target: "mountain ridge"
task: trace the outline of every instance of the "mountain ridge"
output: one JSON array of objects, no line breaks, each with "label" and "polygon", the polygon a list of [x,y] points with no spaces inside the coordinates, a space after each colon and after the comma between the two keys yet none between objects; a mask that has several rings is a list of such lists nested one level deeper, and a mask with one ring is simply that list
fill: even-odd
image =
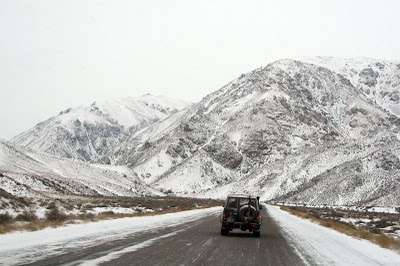
[{"label": "mountain ridge", "polygon": [[[259,179],[250,173],[264,167],[269,163],[278,160],[282,160],[289,155],[317,145],[327,145],[331,142],[346,145],[365,139],[372,138],[382,131],[394,136],[398,135],[398,117],[379,105],[375,105],[359,86],[355,85],[344,75],[320,66],[295,60],[280,60],[242,75],[217,91],[208,95],[201,101],[180,114],[179,123],[164,125],[168,120],[159,122],[128,139],[128,141],[113,154],[116,163],[129,164],[146,182],[160,189],[172,189],[178,193],[186,194],[195,191],[194,195],[214,196],[221,187],[227,186],[227,192],[240,192],[233,187],[250,187],[239,184],[241,179]],[[151,132],[156,128],[170,127],[174,128],[156,138],[148,138],[146,131]],[[261,193],[269,197],[281,196],[282,192],[277,194],[266,193],[267,187],[261,189],[249,188],[249,192]],[[203,155],[194,158],[199,150]],[[208,171],[206,165],[214,165]],[[289,188],[288,193],[298,188]],[[209,180],[203,180],[203,176],[208,176]],[[202,166],[198,164],[199,160],[203,160]],[[262,124],[264,129],[257,130]],[[280,177],[284,181],[288,176]],[[189,182],[193,185],[181,185]],[[310,181],[303,178],[304,183]],[[398,141],[398,136],[393,140]]]},{"label": "mountain ridge", "polygon": [[88,106],[82,106],[74,108],[69,108],[61,112],[57,115],[37,124],[34,128],[28,130],[14,137],[11,141],[19,146],[31,148],[39,151],[43,151],[54,155],[94,162],[104,155],[114,146],[127,136],[157,121],[165,118],[170,114],[187,107],[189,103],[179,100],[173,100],[164,96],[154,96],[150,94],[146,94],[136,99],[129,97],[108,100],[101,102],[95,102]]},{"label": "mountain ridge", "polygon": [[229,193],[256,193],[268,200],[276,199],[294,202],[306,202],[316,204],[369,204],[398,205],[400,186],[400,119],[396,108],[400,89],[400,67],[395,63],[378,60],[325,58],[321,57],[302,61],[295,59],[282,59],[241,75],[218,90],[206,96],[200,101],[126,134],[93,160],[108,164],[126,166],[148,186],[163,191],[172,190],[178,195],[201,197],[217,197]]}]

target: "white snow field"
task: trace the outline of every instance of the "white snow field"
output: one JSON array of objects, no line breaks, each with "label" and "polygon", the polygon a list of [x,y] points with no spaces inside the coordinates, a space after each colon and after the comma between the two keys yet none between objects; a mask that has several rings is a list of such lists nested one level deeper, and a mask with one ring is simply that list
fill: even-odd
[{"label": "white snow field", "polygon": [[352,237],[338,232],[332,229],[324,227],[307,220],[297,217],[286,212],[275,206],[267,206],[267,210],[281,228],[288,241],[293,247],[300,257],[304,258],[304,261],[314,261],[319,265],[400,265],[400,254],[390,250],[382,248],[366,240],[358,239]]},{"label": "white snow field", "polygon": [[5,234],[0,236],[0,265],[17,265],[34,262],[48,257],[62,254],[73,248],[88,247],[121,238],[125,236],[144,231],[160,228],[172,227],[184,223],[192,222],[210,214],[218,213],[222,210],[220,206],[211,208],[185,211],[160,215],[151,216],[151,224],[148,216],[140,217],[125,218],[80,224],[75,224],[54,228],[50,228],[38,231],[30,232],[16,232]]}]

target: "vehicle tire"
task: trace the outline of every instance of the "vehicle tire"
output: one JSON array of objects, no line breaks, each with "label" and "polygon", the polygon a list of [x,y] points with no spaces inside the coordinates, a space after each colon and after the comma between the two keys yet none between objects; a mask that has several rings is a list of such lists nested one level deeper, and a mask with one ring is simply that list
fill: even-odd
[{"label": "vehicle tire", "polygon": [[251,222],[255,220],[257,213],[256,209],[252,206],[250,206],[250,212],[248,205],[245,205],[241,207],[239,211],[239,219],[243,222]]},{"label": "vehicle tire", "polygon": [[229,229],[221,229],[221,235],[225,235],[224,236],[229,234]]},{"label": "vehicle tire", "polygon": [[253,236],[256,237],[260,237],[260,231],[253,231]]}]

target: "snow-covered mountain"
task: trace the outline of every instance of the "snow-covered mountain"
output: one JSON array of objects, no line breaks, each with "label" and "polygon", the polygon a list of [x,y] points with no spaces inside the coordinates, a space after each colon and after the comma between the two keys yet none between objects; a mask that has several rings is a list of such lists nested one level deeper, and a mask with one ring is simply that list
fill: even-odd
[{"label": "snow-covered mountain", "polygon": [[188,106],[187,102],[178,100],[174,100],[164,96],[155,96],[147,94],[137,98],[125,98],[108,100],[103,102],[95,102],[89,106],[74,108],[70,108],[49,119],[38,124],[33,128],[13,138],[12,142],[22,147],[30,148],[36,151],[45,152],[50,154],[67,158],[74,158],[86,161],[95,161],[104,155],[113,147],[118,144],[127,136]]},{"label": "snow-covered mountain", "polygon": [[[228,193],[258,193],[265,199],[271,199],[318,204],[367,204],[400,205],[400,124],[399,104],[400,82],[400,63],[369,59],[318,58],[280,60],[242,75],[215,92],[204,97],[200,102],[187,107],[186,103],[167,100],[148,95],[136,100],[128,99],[96,103],[91,106],[67,110],[15,138],[14,143],[36,151],[24,150],[24,155],[29,157],[17,163],[26,173],[32,157],[35,163],[46,162],[46,171],[58,173],[59,165],[68,170],[71,164],[80,171],[83,166],[91,169],[87,179],[95,180],[93,173],[101,169],[116,171],[120,167],[136,178],[138,183],[149,189],[171,190],[180,195],[212,197],[223,197]],[[94,165],[66,159],[57,159],[51,155],[82,159],[87,161],[107,163]],[[46,158],[37,160],[38,153]],[[59,175],[70,177],[74,173]],[[6,170],[8,176],[14,171]]]},{"label": "snow-covered mountain", "polygon": [[[397,146],[400,138],[400,120],[397,113],[396,96],[399,89],[397,81],[400,75],[400,70],[395,63],[379,61],[342,60],[335,59],[333,64],[313,64],[295,60],[281,60],[242,75],[219,90],[207,96],[200,102],[132,135],[121,144],[116,146],[108,156],[112,163],[129,166],[151,185],[161,189],[171,189],[177,193],[207,196],[219,196],[231,192],[246,192],[261,193],[266,199],[279,198],[294,201],[314,201],[334,203],[368,203],[399,204],[398,185],[400,166],[397,162],[399,157]],[[379,76],[364,68],[380,71]],[[390,99],[385,93],[381,90],[390,91]],[[349,72],[340,70],[346,65]],[[317,58],[317,62],[330,61]],[[357,172],[353,169],[355,165],[359,165]],[[383,84],[392,84],[387,89]],[[370,94],[365,86],[370,88]]]},{"label": "snow-covered mountain", "polygon": [[400,116],[400,62],[392,61],[384,61],[375,59],[363,58],[346,59],[331,57],[315,57],[311,58],[301,58],[301,60],[307,62],[331,69],[337,73],[341,74],[351,81],[352,84],[363,92],[365,96],[372,100],[378,105],[384,109],[389,111],[395,115]]},{"label": "snow-covered mountain", "polygon": [[4,141],[0,141],[0,188],[15,196],[24,197],[36,197],[66,194],[91,195],[124,196],[135,196],[160,194],[159,192],[144,184],[138,176],[133,171],[126,167],[120,166],[110,166],[94,164],[90,164],[79,160],[60,158],[44,153],[36,152],[26,149],[20,149],[8,142]]}]

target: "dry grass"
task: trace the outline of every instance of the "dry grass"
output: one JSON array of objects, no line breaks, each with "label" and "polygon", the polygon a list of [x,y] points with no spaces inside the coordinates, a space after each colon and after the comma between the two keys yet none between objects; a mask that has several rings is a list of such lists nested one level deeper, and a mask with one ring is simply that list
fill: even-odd
[{"label": "dry grass", "polygon": [[51,227],[56,227],[69,224],[73,224],[79,221],[97,221],[130,217],[152,216],[189,210],[207,208],[211,207],[220,206],[222,203],[215,201],[217,202],[212,202],[203,204],[199,207],[191,206],[173,207],[168,209],[158,210],[151,212],[141,212],[129,214],[117,214],[110,212],[101,213],[97,215],[91,214],[72,215],[66,216],[65,221],[59,219],[51,220],[38,220],[27,223],[21,223],[15,222],[11,223],[7,223],[0,225],[0,234],[8,233],[14,231],[35,231]]},{"label": "dry grass", "polygon": [[54,227],[62,225],[64,223],[56,221],[40,220],[37,221],[29,223],[13,223],[7,224],[0,226],[0,234],[3,234],[8,233],[14,231],[21,231],[26,230],[31,231],[35,231],[46,228],[50,227]]},{"label": "dry grass", "polygon": [[362,228],[358,228],[349,224],[335,220],[327,218],[321,218],[317,215],[304,212],[298,210],[287,206],[280,206],[281,209],[299,217],[307,219],[320,224],[320,225],[331,228],[345,234],[359,238],[368,240],[382,247],[396,250],[400,251],[400,241],[397,240],[381,233],[376,234],[368,230]]}]

